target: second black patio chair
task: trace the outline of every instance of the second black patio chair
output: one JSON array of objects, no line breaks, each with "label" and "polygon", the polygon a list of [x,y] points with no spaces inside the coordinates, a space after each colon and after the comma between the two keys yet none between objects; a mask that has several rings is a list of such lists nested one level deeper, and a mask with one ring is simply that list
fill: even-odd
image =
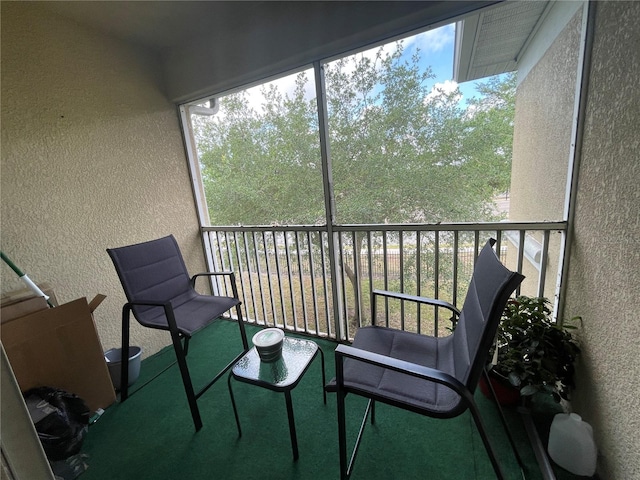
[{"label": "second black patio chair", "polygon": [[[122,352],[129,352],[130,313],[132,312],[139,323],[146,327],[169,331],[196,431],[200,430],[202,423],[197,400],[209,388],[249,350],[235,280],[234,272],[199,273],[190,278],[176,240],[172,235],[159,239],[119,248],[107,249],[117,271],[128,301],[122,308]],[[233,360],[199,391],[195,393],[186,359],[190,337],[235,307],[243,349]],[[196,277],[219,275],[229,277],[233,297],[223,296],[201,295],[194,289]],[[128,355],[122,355],[120,401],[125,401],[128,396]]]},{"label": "second black patio chair", "polygon": [[[451,418],[470,410],[497,477],[503,479],[504,475],[489,440],[473,395],[480,377],[485,367],[489,350],[494,340],[502,312],[509,297],[525,277],[510,271],[502,265],[491,247],[496,240],[490,239],[478,256],[462,311],[443,301],[385,291],[372,291],[372,325],[358,329],[351,346],[339,345],[335,351],[336,377],[326,388],[337,393],[337,408],[341,480],[350,476],[368,414],[375,421],[375,402],[380,402],[430,417]],[[375,325],[376,315],[376,301],[377,297],[435,305],[452,311],[457,320],[453,334],[445,337],[434,337]],[[347,449],[345,415],[345,398],[348,393],[363,396],[369,400],[351,458],[347,462]],[[507,430],[516,458],[523,465]]]}]

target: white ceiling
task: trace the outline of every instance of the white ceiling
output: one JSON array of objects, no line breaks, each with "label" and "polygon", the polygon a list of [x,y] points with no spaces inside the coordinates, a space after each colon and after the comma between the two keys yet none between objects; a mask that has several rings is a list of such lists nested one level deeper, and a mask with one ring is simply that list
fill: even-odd
[{"label": "white ceiling", "polygon": [[[189,45],[199,38],[219,32],[248,32],[261,22],[272,21],[276,16],[297,11],[304,5],[317,7],[323,3],[337,7],[351,2],[295,2],[267,1],[61,1],[43,2],[43,6],[61,15],[125,41],[156,50],[162,50]],[[495,6],[470,15],[458,25],[455,80],[462,82],[515,70],[519,56],[542,21],[552,2],[537,0],[533,1],[507,1]],[[429,2],[416,2],[414,4],[425,4]],[[356,2],[362,5],[370,2]],[[384,2],[372,2],[380,5]]]},{"label": "white ceiling", "polygon": [[462,48],[458,57],[462,81],[515,69],[514,59],[536,25],[547,1],[506,1],[486,10],[477,10],[502,0],[364,1],[60,1],[38,2],[40,6],[87,27],[163,54],[168,96],[177,102],[197,98],[200,93],[220,91],[293,69],[313,61],[356,49],[413,30],[439,24],[460,15],[472,15],[464,23]]},{"label": "white ceiling", "polygon": [[246,28],[264,16],[265,2],[273,5],[280,2],[248,1],[52,1],[42,3],[48,9],[83,25],[99,30],[122,40],[155,49],[167,48],[186,45],[197,38],[217,30],[226,29]]}]

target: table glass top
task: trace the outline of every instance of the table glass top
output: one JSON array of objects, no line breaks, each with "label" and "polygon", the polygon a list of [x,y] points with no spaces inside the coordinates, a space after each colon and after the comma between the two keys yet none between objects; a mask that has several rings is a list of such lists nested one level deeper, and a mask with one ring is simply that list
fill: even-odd
[{"label": "table glass top", "polygon": [[285,337],[283,344],[282,357],[276,361],[268,363],[261,361],[255,347],[250,350],[238,362],[233,368],[233,376],[252,381],[270,384],[279,387],[286,387],[296,382],[308,366],[318,349],[317,344],[309,340]]}]

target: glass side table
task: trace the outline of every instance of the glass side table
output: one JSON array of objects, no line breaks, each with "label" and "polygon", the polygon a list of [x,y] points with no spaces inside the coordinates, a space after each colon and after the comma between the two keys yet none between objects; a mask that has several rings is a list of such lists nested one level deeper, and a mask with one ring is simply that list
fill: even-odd
[{"label": "glass side table", "polygon": [[298,384],[314,359],[319,351],[321,358],[323,399],[326,404],[324,355],[322,351],[315,342],[304,339],[291,338],[285,336],[283,344],[282,357],[276,361],[269,363],[261,362],[255,347],[251,348],[236,364],[232,369],[228,378],[228,386],[239,434],[242,437],[241,427],[231,384],[231,379],[265,388],[277,392],[284,392],[294,461],[299,457],[292,402],[290,393]]}]

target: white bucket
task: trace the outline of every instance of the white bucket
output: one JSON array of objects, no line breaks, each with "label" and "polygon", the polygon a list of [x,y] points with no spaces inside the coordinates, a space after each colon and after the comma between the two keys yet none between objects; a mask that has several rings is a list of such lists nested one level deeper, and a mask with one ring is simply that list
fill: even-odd
[{"label": "white bucket", "polygon": [[592,427],[577,414],[573,413],[567,414],[560,413],[555,416],[551,425],[548,446],[548,452],[550,456],[557,465],[576,475],[589,477],[595,475],[597,458],[597,448],[594,440]]},{"label": "white bucket", "polygon": [[[121,384],[121,372],[122,350],[121,348],[112,348],[104,353],[104,357],[115,389],[119,391]],[[128,371],[128,385],[130,386],[138,379],[140,371],[142,348],[138,346],[129,346]]]}]

